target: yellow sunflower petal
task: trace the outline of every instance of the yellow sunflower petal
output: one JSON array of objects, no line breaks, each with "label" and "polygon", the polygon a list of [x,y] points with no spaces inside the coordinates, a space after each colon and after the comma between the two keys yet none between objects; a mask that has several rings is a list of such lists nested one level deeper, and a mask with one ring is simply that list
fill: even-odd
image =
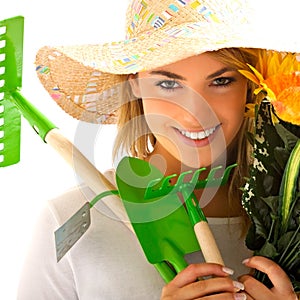
[{"label": "yellow sunflower petal", "polygon": [[279,54],[276,52],[274,52],[269,58],[268,65],[268,69],[267,76],[264,77],[267,78],[273,75],[278,73],[279,71],[280,65],[279,58]]},{"label": "yellow sunflower petal", "polygon": [[278,73],[282,73],[284,74],[288,73],[292,73],[300,70],[300,64],[295,55],[291,53],[288,53],[283,59],[279,67],[278,72]]},{"label": "yellow sunflower petal", "polygon": [[255,84],[259,85],[260,83],[257,77],[252,73],[248,71],[244,70],[239,70],[240,73],[248,79],[255,83]]},{"label": "yellow sunflower petal", "polygon": [[252,66],[248,64],[249,67],[255,75],[259,81],[260,82],[264,81],[264,79],[262,75],[261,75],[259,71],[258,71]]},{"label": "yellow sunflower petal", "polygon": [[263,84],[264,89],[263,87],[263,89],[267,92],[267,97],[268,97],[270,101],[276,100],[276,98],[277,98],[275,93],[274,93],[272,89],[270,89],[267,85]]}]

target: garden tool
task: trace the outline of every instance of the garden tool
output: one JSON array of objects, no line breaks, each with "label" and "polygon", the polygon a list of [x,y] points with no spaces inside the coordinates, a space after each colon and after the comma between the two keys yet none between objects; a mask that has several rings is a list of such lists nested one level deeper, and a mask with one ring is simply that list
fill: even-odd
[{"label": "garden tool", "polygon": [[[31,126],[44,142],[52,146],[74,169],[74,170],[81,178],[97,195],[109,189],[114,188],[104,175],[97,170],[94,166],[68,139],[63,136],[55,125],[23,96],[21,92],[22,81],[24,18],[19,16],[12,18],[0,21],[0,167],[5,167],[19,162],[20,158],[20,143],[21,121],[21,115],[29,122]],[[123,220],[127,219],[126,213],[118,197],[110,197],[107,206],[111,208],[118,217]],[[124,223],[132,230],[130,222]],[[106,198],[102,200],[106,203]],[[80,236],[75,237],[77,240]]]},{"label": "garden tool", "polygon": [[[160,171],[146,161],[130,157],[126,157],[122,159],[117,168],[116,175],[116,180],[119,193],[139,241],[149,262],[153,264],[158,270],[166,282],[168,282],[173,279],[175,275],[186,267],[187,263],[183,257],[187,254],[201,250],[206,262],[218,263],[224,265],[222,258],[214,238],[210,230],[206,219],[200,207],[197,199],[194,193],[195,189],[222,185],[226,183],[231,170],[235,165],[228,166],[221,177],[215,179],[215,174],[221,167],[211,169],[207,178],[203,180],[199,180],[199,174],[207,168],[198,169],[194,172],[190,171],[181,173],[178,177],[175,173],[164,178]],[[176,177],[177,179],[176,183],[172,185],[170,181]],[[189,174],[193,177],[189,180],[185,180]]]}]

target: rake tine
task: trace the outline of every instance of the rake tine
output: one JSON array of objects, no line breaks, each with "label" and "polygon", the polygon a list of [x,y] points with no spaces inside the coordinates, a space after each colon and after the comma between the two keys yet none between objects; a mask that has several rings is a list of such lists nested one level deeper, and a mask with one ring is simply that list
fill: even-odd
[{"label": "rake tine", "polygon": [[223,166],[218,166],[210,170],[209,175],[208,173],[207,180],[208,182],[212,182],[218,180],[219,182],[220,178],[215,178],[215,175],[216,171],[221,169],[222,167]]},{"label": "rake tine", "polygon": [[[218,170],[222,169],[222,166],[218,166],[210,170],[210,171],[206,179],[199,180],[199,174],[207,169],[205,168],[201,168],[194,171],[187,171],[180,174],[175,185],[171,185],[170,180],[175,177],[177,177],[177,173],[166,177],[162,179],[161,178],[150,181],[147,187],[144,195],[145,199],[149,199],[157,197],[166,195],[172,192],[174,193],[180,191],[184,189],[193,187],[194,189],[198,189],[202,188],[215,186],[220,185],[224,185],[227,181],[230,175],[231,169],[237,166],[237,164],[233,164],[228,166],[220,177],[216,177],[215,175]],[[193,173],[191,180],[187,182],[184,181],[187,175],[191,174]]]},{"label": "rake tine", "polygon": [[200,173],[206,170],[206,169],[204,166],[203,168],[197,169],[194,173],[192,178],[190,182],[192,184],[195,186],[197,185],[197,183],[199,180]]},{"label": "rake tine", "polygon": [[216,183],[220,182],[220,178],[216,179],[215,176],[216,171],[222,168],[222,166],[218,166],[210,170],[210,171],[206,179],[202,180],[199,180],[196,185],[197,190],[198,189],[201,188],[210,187],[216,185]]},{"label": "rake tine", "polygon": [[237,164],[233,164],[231,165],[230,165],[226,168],[222,177],[221,184],[221,185],[225,184],[228,180],[230,175],[231,170],[235,167],[237,166]]},{"label": "rake tine", "polygon": [[170,184],[170,180],[175,177],[177,177],[177,174],[173,174],[163,178],[163,180],[160,179],[162,178],[151,180],[147,186],[145,193],[144,198],[147,199],[153,198],[165,195],[171,192],[174,188],[174,186]]},{"label": "rake tine", "polygon": [[185,184],[184,180],[186,176],[187,175],[192,173],[192,171],[188,171],[181,173],[178,177],[177,181],[175,185],[176,188],[180,187],[180,186]]}]

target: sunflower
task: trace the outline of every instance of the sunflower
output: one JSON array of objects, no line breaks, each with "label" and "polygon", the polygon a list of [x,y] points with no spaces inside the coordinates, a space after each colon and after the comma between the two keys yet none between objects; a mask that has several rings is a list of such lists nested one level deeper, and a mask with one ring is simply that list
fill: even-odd
[{"label": "sunflower", "polygon": [[[245,70],[240,70],[241,73],[247,78],[255,83],[258,87],[254,92],[256,95],[262,92],[266,94],[266,98],[271,102],[277,117],[283,121],[297,125],[300,125],[300,63],[295,55],[291,53],[282,53],[270,51],[265,51],[259,58],[256,68],[250,65],[248,65],[251,71]],[[254,106],[251,105],[247,107],[252,111]]]}]

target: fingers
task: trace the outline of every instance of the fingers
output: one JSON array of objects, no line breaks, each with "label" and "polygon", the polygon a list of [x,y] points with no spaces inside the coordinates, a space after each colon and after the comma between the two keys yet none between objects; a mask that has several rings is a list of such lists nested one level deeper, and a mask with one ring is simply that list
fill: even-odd
[{"label": "fingers", "polygon": [[[195,299],[195,298],[207,296],[213,294],[223,293],[227,293],[228,295],[235,292],[234,282],[229,278],[224,278],[218,277],[220,278],[214,278],[205,280],[201,280],[190,284],[188,285],[184,288],[178,289],[177,294],[178,299]],[[232,295],[230,299],[233,299]]]},{"label": "fingers", "polygon": [[278,289],[281,293],[286,294],[290,293],[293,288],[289,278],[282,268],[277,264],[271,260],[261,256],[253,256],[253,257],[244,261],[245,265],[251,268],[254,268],[267,274],[274,287],[274,289]]},{"label": "fingers", "polygon": [[258,256],[254,256],[249,259],[245,260],[244,263],[247,267],[256,269],[260,271],[265,273],[269,278],[273,284],[273,288],[269,289],[263,284],[251,276],[247,275],[242,276],[238,279],[245,285],[245,290],[248,295],[247,299],[266,299],[264,300],[278,299],[293,300],[297,299],[293,291],[292,285],[287,275],[280,266],[271,260],[264,257]]},{"label": "fingers", "polygon": [[192,264],[190,265],[182,271],[180,272],[181,276],[176,276],[172,282],[173,283],[178,287],[181,287],[187,284],[195,282],[197,279],[201,277],[214,275],[215,276],[225,277],[233,274],[235,272],[234,271],[230,269],[217,264],[210,263],[207,263],[203,264]]},{"label": "fingers", "polygon": [[270,290],[264,285],[251,276],[249,275],[244,275],[239,278],[239,281],[243,283],[245,288],[245,292],[247,293],[247,300],[250,299],[262,299],[266,300],[269,299],[273,299],[271,298],[270,298],[272,294]]},{"label": "fingers", "polygon": [[[205,299],[209,300],[212,297],[217,300],[218,299],[222,300],[247,299],[241,294],[236,293],[245,288],[240,282],[234,281],[228,276],[233,274],[232,269],[225,268],[220,265],[206,263],[204,264],[193,264],[189,266],[181,272],[169,283],[164,287],[161,299],[178,299],[182,300],[189,299]],[[215,276],[211,278],[203,280],[197,280],[199,277]]]}]

